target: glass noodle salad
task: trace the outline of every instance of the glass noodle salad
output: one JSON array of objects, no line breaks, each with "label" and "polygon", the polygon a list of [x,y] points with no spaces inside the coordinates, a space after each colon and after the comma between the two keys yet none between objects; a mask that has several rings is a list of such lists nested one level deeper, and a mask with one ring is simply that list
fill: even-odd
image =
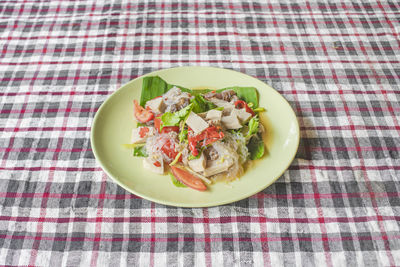
[{"label": "glass noodle salad", "polygon": [[233,87],[216,90],[192,90],[179,86],[169,84],[159,77],[144,77],[140,101],[134,100],[134,116],[138,122],[137,127],[133,129],[131,143],[127,146],[133,149],[133,155],[137,157],[143,157],[143,166],[150,171],[160,174],[169,174],[174,185],[180,187],[188,187],[201,191],[207,190],[207,186],[213,182],[221,179],[232,180],[240,177],[244,170],[243,166],[247,161],[261,158],[264,154],[264,144],[262,138],[264,128],[259,119],[259,113],[265,109],[258,107],[258,93],[254,87]]}]

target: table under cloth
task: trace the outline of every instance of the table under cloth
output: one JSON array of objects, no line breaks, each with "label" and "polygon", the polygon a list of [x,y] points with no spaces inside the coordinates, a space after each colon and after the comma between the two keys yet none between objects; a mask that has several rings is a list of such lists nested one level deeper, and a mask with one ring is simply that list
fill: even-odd
[{"label": "table under cloth", "polygon": [[[63,1],[7,0],[0,4],[0,264],[19,266],[338,266],[400,266],[400,136],[400,39],[400,5],[398,1],[333,0],[329,1],[278,0],[260,1],[131,1],[67,0]],[[235,203],[211,208],[179,208],[156,204],[138,197],[121,188],[104,173],[95,159],[90,146],[90,130],[96,111],[109,95],[131,79],[158,69],[189,65],[212,66],[233,69],[253,76],[271,85],[288,100],[298,117],[301,133],[300,147],[291,166],[276,182],[256,195]]]}]

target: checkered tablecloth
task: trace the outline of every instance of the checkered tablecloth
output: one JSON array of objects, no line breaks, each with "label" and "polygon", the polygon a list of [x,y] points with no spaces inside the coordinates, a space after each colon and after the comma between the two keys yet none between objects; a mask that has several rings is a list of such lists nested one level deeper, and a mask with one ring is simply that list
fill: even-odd
[{"label": "checkered tablecloth", "polygon": [[[6,0],[0,2],[0,263],[18,266],[324,266],[400,266],[400,87],[400,5],[398,1],[341,0],[193,1],[67,0],[63,1]],[[295,159],[283,176],[267,189],[245,200],[213,208],[175,208],[149,202],[127,192],[106,176],[94,159],[89,140],[91,125],[96,111],[109,95],[129,80],[157,69],[189,65],[213,66],[238,70],[263,80],[279,91],[290,103],[297,114],[301,130],[301,143]]]}]

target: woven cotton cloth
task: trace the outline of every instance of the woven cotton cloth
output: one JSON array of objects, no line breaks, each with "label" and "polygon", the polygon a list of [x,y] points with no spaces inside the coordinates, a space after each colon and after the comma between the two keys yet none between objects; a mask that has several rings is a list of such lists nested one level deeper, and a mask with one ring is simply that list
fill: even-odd
[{"label": "woven cotton cloth", "polygon": [[[347,0],[313,1],[296,0],[238,1],[106,1],[92,0],[66,1],[6,0],[0,3],[0,263],[18,266],[338,266],[400,266],[400,136],[400,38],[400,4],[396,1]],[[233,69],[253,76],[271,85],[287,99],[297,115],[301,131],[300,147],[290,168],[272,185],[256,195],[238,202],[211,208],[175,208],[153,203],[138,197],[121,188],[104,173],[95,159],[90,146],[90,129],[96,111],[109,95],[131,79],[158,69],[189,65],[212,66]]]}]

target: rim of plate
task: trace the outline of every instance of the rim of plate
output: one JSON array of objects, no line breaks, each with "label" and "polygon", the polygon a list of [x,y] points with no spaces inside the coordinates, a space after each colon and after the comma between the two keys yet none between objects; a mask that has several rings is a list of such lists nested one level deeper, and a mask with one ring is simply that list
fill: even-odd
[{"label": "rim of plate", "polygon": [[[91,127],[90,141],[92,150],[96,160],[99,164],[102,170],[115,182],[120,186],[129,192],[144,199],[160,204],[168,206],[191,208],[212,207],[224,205],[237,202],[256,194],[264,190],[280,178],[289,167],[293,161],[297,153],[300,141],[300,129],[297,116],[290,104],[278,91],[263,81],[245,73],[230,69],[208,66],[178,66],[180,67],[175,67],[157,70],[137,77],[120,86],[115,92],[107,96],[106,100],[101,104],[94,117]],[[157,199],[137,192],[124,184],[114,177],[102,161],[98,154],[98,153],[94,144],[94,130],[100,114],[106,103],[111,97],[118,94],[122,88],[135,81],[145,77],[159,74],[163,72],[176,70],[177,69],[192,69],[190,68],[213,69],[223,70],[247,76],[249,78],[258,80],[276,92],[287,104],[294,116],[296,124],[296,135],[297,133],[296,147],[287,164],[277,176],[264,186],[245,194],[239,198],[234,200],[229,200],[196,205],[197,204],[192,204],[178,203],[170,201]]]}]

